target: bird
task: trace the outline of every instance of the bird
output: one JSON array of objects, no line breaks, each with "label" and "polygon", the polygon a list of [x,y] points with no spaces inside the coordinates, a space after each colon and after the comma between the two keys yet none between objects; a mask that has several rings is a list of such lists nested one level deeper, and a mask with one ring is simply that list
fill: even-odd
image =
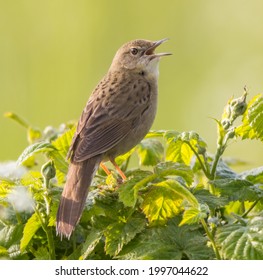
[{"label": "bird", "polygon": [[155,49],[168,39],[153,41],[141,39],[138,39],[128,42],[121,46],[116,53],[108,71],[95,88],[87,102],[78,122],[76,130],[67,156],[70,162],[65,185],[61,196],[56,219],[56,232],[61,238],[65,237],[69,239],[79,221],[83,211],[91,182],[100,165],[108,175],[110,172],[104,164],[105,161],[111,161],[123,180],[126,180],[126,176],[117,165],[115,161],[116,157],[127,152],[139,143],[149,131],[154,121],[157,109],[158,89],[159,63],[161,57],[171,55],[171,53],[155,53]]}]

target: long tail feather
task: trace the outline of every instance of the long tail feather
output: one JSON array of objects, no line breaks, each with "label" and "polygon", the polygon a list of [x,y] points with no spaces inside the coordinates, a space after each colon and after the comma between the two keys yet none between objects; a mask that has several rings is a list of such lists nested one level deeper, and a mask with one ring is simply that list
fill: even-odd
[{"label": "long tail feather", "polygon": [[100,156],[77,163],[72,163],[70,164],[66,182],[61,198],[57,214],[57,218],[56,225],[57,234],[61,236],[61,238],[64,236],[70,238],[71,235],[77,223],[78,223],[82,213],[88,193],[89,187],[93,178],[93,177],[97,170],[101,160]]}]

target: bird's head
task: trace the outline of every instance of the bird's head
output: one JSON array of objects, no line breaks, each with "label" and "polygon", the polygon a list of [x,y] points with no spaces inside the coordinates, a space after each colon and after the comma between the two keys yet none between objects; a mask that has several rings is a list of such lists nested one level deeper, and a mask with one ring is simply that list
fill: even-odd
[{"label": "bird's head", "polygon": [[164,56],[171,55],[171,53],[155,53],[155,49],[164,42],[169,39],[163,39],[157,41],[141,40],[137,40],[131,41],[123,45],[117,52],[114,58],[110,70],[118,70],[121,68],[127,69],[131,71],[140,73],[144,73],[148,75],[158,75],[158,64],[161,57]]}]

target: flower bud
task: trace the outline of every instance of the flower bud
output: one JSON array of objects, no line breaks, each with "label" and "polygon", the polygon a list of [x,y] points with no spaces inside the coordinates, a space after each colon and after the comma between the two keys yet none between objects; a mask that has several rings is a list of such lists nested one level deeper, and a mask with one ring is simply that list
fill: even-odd
[{"label": "flower bud", "polygon": [[246,99],[247,93],[245,92],[242,96],[236,99],[233,99],[230,103],[231,112],[231,116],[233,120],[237,118],[238,116],[243,115],[246,110],[247,106]]},{"label": "flower bud", "polygon": [[51,180],[51,179],[55,177],[56,173],[56,170],[54,166],[54,162],[51,160],[49,161],[43,165],[41,171],[42,175],[45,179],[47,182]]}]

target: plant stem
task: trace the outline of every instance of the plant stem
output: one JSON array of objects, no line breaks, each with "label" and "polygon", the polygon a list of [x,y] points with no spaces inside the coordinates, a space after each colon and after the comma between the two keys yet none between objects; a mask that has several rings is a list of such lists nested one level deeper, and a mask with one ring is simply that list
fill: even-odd
[{"label": "plant stem", "polygon": [[56,259],[55,254],[55,249],[53,236],[52,231],[50,227],[46,226],[45,228],[47,229],[45,231],[47,236],[48,242],[49,252],[51,260],[55,260]]},{"label": "plant stem", "polygon": [[14,208],[17,221],[19,224],[22,224],[22,220],[20,215],[18,211],[16,210],[14,206],[13,205]]},{"label": "plant stem", "polygon": [[212,233],[210,232],[204,219],[201,219],[201,222],[205,231],[207,235],[207,236],[212,244],[213,249],[215,253],[217,259],[220,260],[221,260],[221,257],[217,247],[214,240]]},{"label": "plant stem", "polygon": [[216,153],[212,166],[210,177],[209,179],[213,180],[215,177],[216,170],[218,162],[225,149],[224,147],[220,146],[219,146]]},{"label": "plant stem", "polygon": [[37,214],[41,224],[42,229],[45,231],[47,237],[49,250],[50,259],[53,260],[55,260],[55,249],[53,237],[51,228],[47,227],[46,216],[44,220],[40,213],[38,209],[35,209],[35,213]]},{"label": "plant stem", "polygon": [[249,214],[256,205],[261,199],[260,197],[259,199],[258,199],[255,201],[253,203],[249,208],[241,217],[244,218]]},{"label": "plant stem", "polygon": [[191,142],[185,142],[190,148],[194,153],[198,160],[203,171],[207,178],[211,177],[210,176],[208,168],[206,168],[206,167],[203,163],[200,156],[199,155],[196,151],[192,146],[190,143]]}]

